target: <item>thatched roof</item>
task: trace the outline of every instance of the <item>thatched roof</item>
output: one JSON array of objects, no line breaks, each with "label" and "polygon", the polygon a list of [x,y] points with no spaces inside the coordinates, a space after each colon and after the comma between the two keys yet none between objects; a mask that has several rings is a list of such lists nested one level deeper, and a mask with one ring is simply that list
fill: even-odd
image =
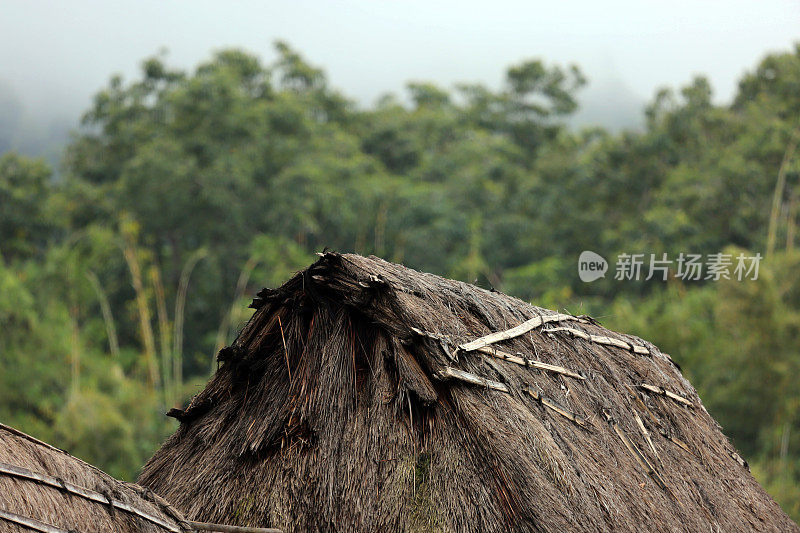
[{"label": "thatched roof", "polygon": [[62,451],[10,427],[0,424],[0,532],[23,532],[38,531],[52,533],[113,531],[120,533],[155,533],[192,531],[179,513],[164,500],[143,487],[116,480],[100,470]]},{"label": "thatched roof", "polygon": [[670,357],[640,338],[608,331],[589,318],[560,315],[496,292],[422,273],[377,258],[329,253],[278,289],[262,291],[254,302],[256,312],[232,345],[219,353],[221,368],[185,410],[171,412],[182,425],[145,466],[139,482],[162,494],[192,519],[281,527],[286,531],[338,530],[343,531],[641,531],[799,531],[760,486]]}]

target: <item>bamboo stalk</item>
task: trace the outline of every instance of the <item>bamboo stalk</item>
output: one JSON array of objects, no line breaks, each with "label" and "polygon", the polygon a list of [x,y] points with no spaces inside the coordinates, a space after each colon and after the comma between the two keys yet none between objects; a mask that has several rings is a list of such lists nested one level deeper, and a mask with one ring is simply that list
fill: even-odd
[{"label": "bamboo stalk", "polygon": [[788,209],[787,235],[786,242],[786,251],[792,253],[794,246],[796,227],[796,221],[798,198],[798,185],[794,188],[790,197],[790,201]]},{"label": "bamboo stalk", "polygon": [[[435,375],[438,379],[445,380],[454,379],[508,393],[510,393],[508,386],[502,383],[495,381],[448,366]],[[588,424],[585,418],[566,409],[561,406],[556,402],[539,394],[528,386],[524,390],[537,401],[546,407],[554,411],[584,428],[588,428]]]},{"label": "bamboo stalk", "polygon": [[140,331],[144,347],[148,381],[148,385],[152,390],[159,385],[159,377],[157,365],[155,358],[155,344],[151,321],[150,311],[142,280],[141,269],[135,246],[127,235],[123,250],[123,254],[130,272],[135,293],[140,325]]},{"label": "bamboo stalk", "polygon": [[[697,457],[697,455],[690,449],[686,443],[676,437],[672,436],[663,426],[659,420],[650,410],[633,388],[626,384],[625,386],[630,396],[648,420],[649,423],[666,439],[672,442],[691,455]],[[634,412],[634,414],[639,419],[638,414]]]},{"label": "bamboo stalk", "polygon": [[157,317],[159,328],[159,336],[161,356],[162,378],[165,404],[172,404],[173,396],[176,392],[174,385],[174,375],[173,371],[174,367],[171,361],[172,355],[170,348],[170,328],[166,305],[165,291],[161,279],[160,271],[157,266],[153,265],[150,269],[150,277],[156,297],[156,303]]},{"label": "bamboo stalk", "polygon": [[174,320],[173,351],[173,377],[176,388],[181,388],[183,383],[182,374],[183,329],[184,322],[186,294],[187,296],[189,280],[194,268],[199,261],[208,255],[206,248],[201,248],[192,253],[185,263],[180,276],[178,291],[176,297],[176,302]]},{"label": "bamboo stalk", "polygon": [[115,323],[109,302],[106,294],[97,276],[90,270],[84,274],[92,286],[97,296],[101,308],[101,312],[103,316],[109,345],[109,350],[114,358],[118,359],[120,354],[119,343]]},{"label": "bamboo stalk", "polygon": [[772,204],[768,229],[766,258],[770,258],[774,251],[777,234],[778,221],[786,179],[787,170],[796,150],[800,130],[796,129],[792,133],[779,169],[777,180],[773,194]]},{"label": "bamboo stalk", "polygon": [[625,387],[630,397],[637,407],[647,419],[651,426],[657,428],[661,433],[661,427],[662,425],[660,421],[650,410],[641,398],[639,393],[638,393],[629,385],[625,383]]},{"label": "bamboo stalk", "polygon": [[457,354],[457,349],[452,351],[451,351],[450,347],[453,343],[451,339],[446,335],[439,334],[425,331],[415,327],[409,328],[416,334],[423,337],[436,341],[444,354],[452,361],[458,361]]},{"label": "bamboo stalk", "polygon": [[476,350],[497,342],[503,341],[523,335],[529,331],[546,323],[562,321],[573,321],[584,322],[584,320],[571,315],[561,314],[558,313],[553,315],[540,315],[530,319],[510,329],[490,334],[459,346],[459,350],[467,352]]},{"label": "bamboo stalk", "polygon": [[74,305],[69,305],[70,340],[70,360],[71,376],[70,391],[73,396],[78,393],[79,389],[80,371],[80,355],[81,351],[79,346],[80,340],[79,329],[77,321],[77,311]]}]

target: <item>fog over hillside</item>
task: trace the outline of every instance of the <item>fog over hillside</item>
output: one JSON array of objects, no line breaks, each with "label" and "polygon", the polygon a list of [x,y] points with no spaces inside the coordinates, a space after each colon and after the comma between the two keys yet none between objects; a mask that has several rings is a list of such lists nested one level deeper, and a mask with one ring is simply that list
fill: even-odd
[{"label": "fog over hillside", "polygon": [[661,87],[681,87],[699,73],[709,77],[717,103],[730,101],[740,75],[768,52],[788,49],[800,35],[796,24],[800,17],[800,3],[788,0],[757,3],[740,0],[719,4],[681,1],[667,5],[619,0],[601,3],[579,0],[562,4],[503,0],[490,4],[455,1],[384,3],[350,0],[333,4],[307,1],[292,4],[248,1],[225,4],[207,1],[143,1],[126,5],[92,0],[76,3],[6,0],[0,10],[0,151],[10,148],[32,155],[43,155],[52,161],[96,93],[117,73],[130,80],[138,76],[140,61],[167,49],[167,63],[189,70],[221,48],[237,47],[260,56],[266,63],[274,59],[272,43],[281,38],[327,72],[332,85],[365,108],[387,92],[402,94],[408,80],[427,80],[448,88],[461,81],[498,87],[506,67],[524,59],[541,58],[549,64],[579,64],[591,84],[579,94],[581,109],[570,121],[571,126],[600,125],[614,131],[641,125],[643,107]]},{"label": "fog over hillside", "polygon": [[[24,105],[19,97],[9,86],[7,82],[0,81],[0,154],[12,149],[28,156],[43,157],[56,167],[71,132],[79,127],[82,110],[69,108],[61,110],[53,109],[36,110]],[[636,129],[642,125],[645,102],[619,79],[606,81],[600,84],[591,84],[578,95],[582,105],[569,121],[570,126],[574,128],[601,126],[614,132],[626,129]]]}]

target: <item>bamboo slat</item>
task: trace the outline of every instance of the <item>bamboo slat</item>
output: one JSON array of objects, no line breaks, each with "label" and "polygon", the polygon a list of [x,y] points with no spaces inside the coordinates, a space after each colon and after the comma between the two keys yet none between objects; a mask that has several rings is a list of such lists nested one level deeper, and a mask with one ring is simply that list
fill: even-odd
[{"label": "bamboo slat", "polygon": [[282,533],[282,530],[273,528],[265,528],[245,526],[224,525],[211,523],[189,521],[189,525],[198,531],[209,531],[221,533]]},{"label": "bamboo slat", "polygon": [[180,533],[181,529],[157,517],[117,500],[111,499],[98,492],[66,482],[60,481],[54,477],[2,462],[0,462],[0,474],[16,477],[49,486],[94,502],[110,506],[135,515],[174,533]]},{"label": "bamboo slat", "polygon": [[508,393],[509,389],[505,384],[495,381],[448,366],[436,374],[437,377],[442,380],[447,380],[454,379],[500,391]]},{"label": "bamboo slat", "polygon": [[70,531],[65,529],[48,524],[32,518],[1,509],[0,510],[0,519],[22,526],[28,529],[42,533],[70,533]]},{"label": "bamboo slat", "polygon": [[644,383],[639,384],[639,388],[643,389],[656,394],[662,395],[691,408],[695,405],[689,400],[677,394],[667,390],[662,387],[648,384]]},{"label": "bamboo slat", "polygon": [[629,343],[620,339],[616,339],[611,337],[594,335],[573,328],[563,327],[556,327],[544,330],[545,333],[558,332],[564,332],[574,337],[581,338],[594,343],[603,345],[614,346],[622,349],[629,350],[641,355],[650,355],[650,351],[646,347]]},{"label": "bamboo slat", "polygon": [[554,365],[531,359],[524,358],[521,354],[511,354],[498,349],[493,346],[489,346],[475,349],[475,351],[500,359],[515,363],[521,365],[560,374],[581,380],[586,380],[585,376],[573,371],[560,366]]},{"label": "bamboo slat", "polygon": [[541,395],[529,386],[525,388],[525,392],[531,396],[541,404],[582,427],[587,428],[589,427],[585,418],[564,408],[554,401],[546,397]]},{"label": "bamboo slat", "polygon": [[535,328],[547,323],[572,320],[571,321],[585,322],[585,320],[575,316],[557,313],[553,315],[540,315],[530,319],[510,329],[490,334],[459,346],[460,351],[473,351],[491,344],[520,336]]},{"label": "bamboo slat", "polygon": [[632,441],[628,438],[608,411],[603,408],[603,414],[607,421],[629,452],[646,472],[656,483],[661,489],[667,491],[674,499],[674,495],[656,469]]}]

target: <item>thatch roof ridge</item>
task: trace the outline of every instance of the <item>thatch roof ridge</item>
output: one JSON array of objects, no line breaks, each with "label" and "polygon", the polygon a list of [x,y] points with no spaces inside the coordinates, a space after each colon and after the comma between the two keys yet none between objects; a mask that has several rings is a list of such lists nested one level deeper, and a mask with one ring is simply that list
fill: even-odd
[{"label": "thatch roof ridge", "polygon": [[607,330],[588,317],[575,317],[532,306],[515,298],[370,257],[329,253],[278,288],[262,290],[251,305],[257,310],[232,345],[219,353],[221,368],[186,410],[172,412],[183,424],[146,465],[139,482],[164,494],[191,518],[283,527],[285,531],[366,529],[467,531],[656,530],[799,530],[761,488],[671,358],[643,339]]},{"label": "thatch roof ridge", "polygon": [[0,531],[67,531],[172,532],[193,531],[180,513],[162,498],[146,488],[114,479],[103,471],[77,458],[62,450],[9,426],[0,423]]},{"label": "thatch roof ridge", "polygon": [[99,468],[71,454],[65,450],[57,447],[51,444],[36,438],[13,427],[0,422],[0,430],[16,436],[27,441],[28,441],[37,446],[45,448],[55,453],[62,454],[70,459],[68,460],[94,471],[101,476],[107,476],[108,474]]},{"label": "thatch roof ridge", "polygon": [[[308,268],[298,273],[281,287],[274,289],[266,288],[259,292],[250,307],[259,308],[267,302],[290,296],[300,286],[306,287],[306,282],[310,280],[324,283],[327,281],[324,276],[314,273],[337,267],[360,284],[347,289],[363,292],[388,287],[393,291],[417,296],[436,291],[443,291],[456,298],[468,298],[479,307],[485,306],[487,302],[491,305],[505,307],[510,311],[519,313],[517,318],[526,319],[536,314],[555,315],[559,312],[537,306],[513,296],[494,290],[490,290],[458,280],[449,279],[430,273],[422,272],[406,266],[389,262],[377,256],[362,257],[356,254],[340,254],[329,252],[321,255],[320,259]],[[633,335],[627,334],[617,334],[636,343],[655,348],[651,343]],[[592,317],[581,316],[595,325],[599,325]],[[358,300],[359,296],[353,296],[351,300]],[[502,327],[493,323],[492,327]],[[419,283],[424,279],[427,283]]]}]

